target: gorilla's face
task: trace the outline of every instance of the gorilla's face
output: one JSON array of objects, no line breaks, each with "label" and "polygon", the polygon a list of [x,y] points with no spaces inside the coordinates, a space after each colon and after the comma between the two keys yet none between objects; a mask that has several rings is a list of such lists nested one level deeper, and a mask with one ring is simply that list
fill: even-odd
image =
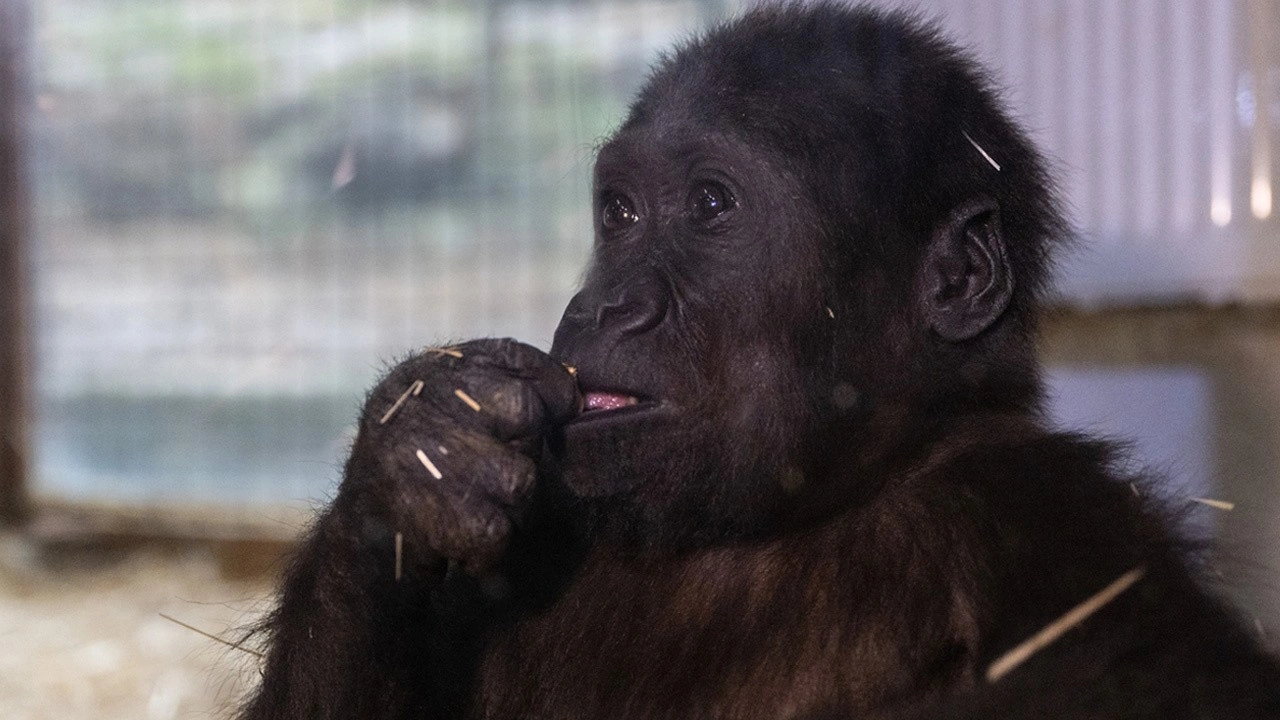
[{"label": "gorilla's face", "polygon": [[[916,462],[943,418],[1027,409],[1038,397],[1027,315],[1045,267],[1045,236],[1056,227],[1049,196],[1024,190],[1044,185],[1036,158],[983,102],[980,80],[935,59],[945,51],[918,37],[886,36],[878,25],[856,36],[829,36],[818,53],[811,39],[830,32],[820,23],[749,26],[713,34],[666,60],[643,89],[624,126],[600,151],[594,175],[595,254],[583,287],[565,311],[551,353],[578,370],[585,412],[551,438],[547,469],[575,494],[591,519],[630,529],[646,542],[721,540],[840,510],[875,493],[882,482]],[[964,138],[980,127],[987,149],[1013,161],[996,172]],[[1011,302],[1021,307],[1012,321],[1000,322]],[[1005,243],[1005,222],[1023,241]]]},{"label": "gorilla's face", "polygon": [[813,214],[799,183],[764,153],[727,134],[666,118],[661,122],[632,122],[601,149],[596,165],[594,199],[596,248],[584,286],[570,303],[555,336],[552,355],[577,369],[585,410],[552,445],[561,477],[571,490],[582,497],[606,497],[664,525],[700,526],[715,534],[752,527],[812,470],[804,461],[806,437],[817,420],[813,387],[823,383],[832,316],[824,297],[822,249],[815,224],[801,221]]}]

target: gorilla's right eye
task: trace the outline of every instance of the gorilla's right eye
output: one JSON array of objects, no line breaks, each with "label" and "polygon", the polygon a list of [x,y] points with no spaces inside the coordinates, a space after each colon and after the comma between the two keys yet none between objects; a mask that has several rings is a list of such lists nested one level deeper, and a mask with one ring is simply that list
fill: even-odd
[{"label": "gorilla's right eye", "polygon": [[694,187],[688,201],[690,215],[697,223],[708,223],[736,206],[736,201],[731,192],[722,184],[710,181],[701,183]]},{"label": "gorilla's right eye", "polygon": [[620,230],[637,222],[639,218],[630,199],[620,194],[610,194],[604,198],[601,220],[603,228],[607,230]]}]

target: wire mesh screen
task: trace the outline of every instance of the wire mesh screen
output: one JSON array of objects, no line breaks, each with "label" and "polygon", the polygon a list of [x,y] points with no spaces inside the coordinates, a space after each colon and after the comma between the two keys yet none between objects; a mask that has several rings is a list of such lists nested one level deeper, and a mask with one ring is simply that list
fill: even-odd
[{"label": "wire mesh screen", "polygon": [[213,1],[209,0],[55,0],[35,3],[37,260],[38,412],[36,493],[94,501],[275,503],[320,497],[332,485],[362,397],[384,361],[424,344],[480,335],[513,335],[545,346],[581,269],[590,243],[589,176],[595,143],[616,123],[657,50],[725,8],[710,2],[385,2],[374,0]]},{"label": "wire mesh screen", "polygon": [[[652,60],[675,40],[750,0],[548,1],[270,0],[31,0],[35,11],[37,182],[38,493],[92,500],[270,503],[317,498],[332,484],[365,388],[385,363],[415,346],[480,335],[510,335],[545,346],[582,267],[590,241],[588,182],[594,146],[618,120]],[[988,64],[1037,141],[1056,160],[1069,205],[1091,246],[1064,272],[1061,297],[1072,302],[1276,297],[1280,272],[1279,215],[1272,212],[1273,147],[1280,147],[1280,43],[1271,3],[1246,0],[1112,3],[1063,0],[879,0],[932,17]]]}]

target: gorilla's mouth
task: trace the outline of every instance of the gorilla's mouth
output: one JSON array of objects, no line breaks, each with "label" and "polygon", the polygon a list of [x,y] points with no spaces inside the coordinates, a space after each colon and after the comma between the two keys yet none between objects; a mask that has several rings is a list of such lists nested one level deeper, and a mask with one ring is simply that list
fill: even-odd
[{"label": "gorilla's mouth", "polygon": [[583,403],[582,410],[574,422],[597,418],[621,416],[643,411],[655,407],[657,402],[621,392],[601,391],[588,391],[583,393]]},{"label": "gorilla's mouth", "polygon": [[639,401],[637,397],[621,393],[601,392],[586,392],[583,397],[583,412],[604,411],[614,410],[637,405]]}]

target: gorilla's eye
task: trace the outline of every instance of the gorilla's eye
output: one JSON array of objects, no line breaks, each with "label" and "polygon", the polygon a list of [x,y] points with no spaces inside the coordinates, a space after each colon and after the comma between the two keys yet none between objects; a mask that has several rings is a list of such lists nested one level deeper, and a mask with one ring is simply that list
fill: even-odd
[{"label": "gorilla's eye", "polygon": [[602,210],[601,220],[603,228],[610,230],[620,230],[637,222],[639,218],[630,199],[620,194],[610,194],[605,197]]},{"label": "gorilla's eye", "polygon": [[736,202],[730,191],[721,184],[716,182],[703,182],[694,187],[689,199],[689,213],[694,221],[702,223],[709,222],[735,207]]}]

